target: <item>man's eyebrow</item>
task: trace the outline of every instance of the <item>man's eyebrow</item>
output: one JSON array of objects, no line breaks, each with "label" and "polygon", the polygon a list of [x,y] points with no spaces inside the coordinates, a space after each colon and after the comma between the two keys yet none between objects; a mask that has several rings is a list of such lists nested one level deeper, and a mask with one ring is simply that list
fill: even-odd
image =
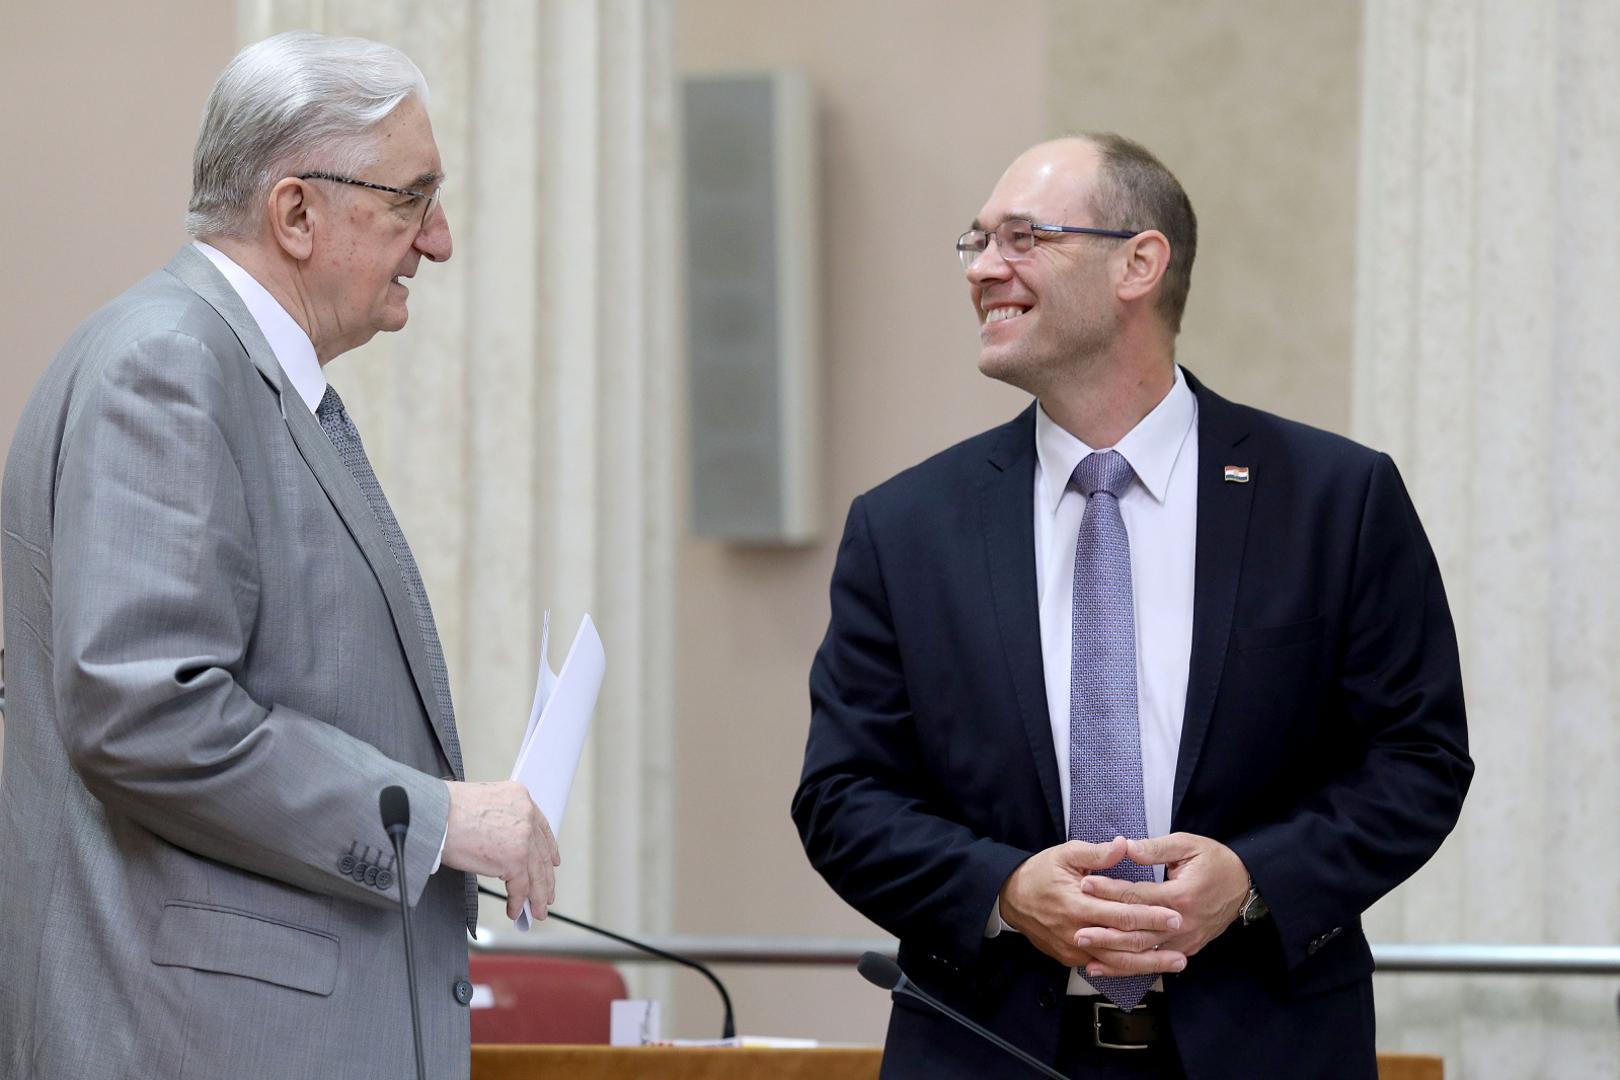
[{"label": "man's eyebrow", "polygon": [[413,189],[420,189],[429,187],[442,181],[444,177],[442,173],[430,170],[417,176],[408,186]]},{"label": "man's eyebrow", "polygon": [[[1013,220],[1019,220],[1035,222],[1036,218],[1033,214],[1021,211],[1014,211],[1003,216],[1002,221]],[[977,217],[970,224],[970,229],[980,231],[989,231]]]}]

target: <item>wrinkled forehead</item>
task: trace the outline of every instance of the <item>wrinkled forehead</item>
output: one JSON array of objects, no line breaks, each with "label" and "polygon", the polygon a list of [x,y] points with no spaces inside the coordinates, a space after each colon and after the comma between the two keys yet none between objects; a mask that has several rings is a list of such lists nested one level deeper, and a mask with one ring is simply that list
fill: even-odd
[{"label": "wrinkled forehead", "polygon": [[369,132],[368,140],[376,156],[377,165],[388,173],[392,183],[415,190],[428,189],[443,179],[443,167],[427,110],[414,95],[404,101]]},{"label": "wrinkled forehead", "polygon": [[975,227],[993,228],[1008,217],[1021,217],[1040,223],[1067,224],[1089,224],[1091,215],[1090,197],[1097,165],[1096,153],[1089,143],[1079,140],[1061,140],[1033,148],[1015,160],[1003,174],[975,219]]}]

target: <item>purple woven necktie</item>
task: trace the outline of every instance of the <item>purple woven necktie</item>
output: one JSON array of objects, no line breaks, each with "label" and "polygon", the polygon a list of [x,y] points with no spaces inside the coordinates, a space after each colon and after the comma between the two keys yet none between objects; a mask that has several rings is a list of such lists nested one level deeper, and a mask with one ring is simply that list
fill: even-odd
[{"label": "purple woven necktie", "polygon": [[[1130,464],[1116,451],[1091,453],[1076,466],[1071,482],[1088,499],[1079,530],[1074,564],[1069,766],[1070,772],[1069,839],[1104,844],[1117,836],[1146,837],[1145,808],[1138,713],[1135,629],[1129,541],[1117,501],[1135,476]],[[1126,1010],[1137,1005],[1155,980],[1154,975],[1088,978],[1093,987]],[[1152,868],[1125,860],[1105,875],[1132,881],[1152,881]]]},{"label": "purple woven necktie", "polygon": [[[419,569],[365,452],[360,435],[334,387],[328,386],[316,411],[317,420],[370,506],[406,588],[417,625],[423,641],[436,702],[445,721],[446,751],[454,772],[462,772],[462,762],[446,665],[436,626]],[[469,933],[477,931],[477,879],[469,873],[464,878],[466,922]]]}]

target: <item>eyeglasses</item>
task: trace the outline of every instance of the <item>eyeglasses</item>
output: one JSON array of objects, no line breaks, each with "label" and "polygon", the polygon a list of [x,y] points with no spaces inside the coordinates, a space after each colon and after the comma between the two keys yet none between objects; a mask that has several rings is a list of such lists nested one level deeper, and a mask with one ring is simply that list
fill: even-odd
[{"label": "eyeglasses", "polygon": [[299,180],[318,179],[346,184],[397,195],[409,197],[413,200],[423,200],[425,204],[418,224],[419,228],[425,227],[425,223],[439,203],[443,188],[442,183],[430,193],[399,188],[321,171],[314,171],[297,176]]},{"label": "eyeglasses", "polygon": [[970,268],[979,255],[986,251],[992,236],[1003,260],[1014,261],[1028,256],[1038,239],[1048,239],[1054,234],[1081,234],[1123,239],[1133,238],[1138,232],[1098,228],[1034,223],[1021,218],[1008,218],[993,230],[970,229],[957,238],[956,249],[964,268]]}]

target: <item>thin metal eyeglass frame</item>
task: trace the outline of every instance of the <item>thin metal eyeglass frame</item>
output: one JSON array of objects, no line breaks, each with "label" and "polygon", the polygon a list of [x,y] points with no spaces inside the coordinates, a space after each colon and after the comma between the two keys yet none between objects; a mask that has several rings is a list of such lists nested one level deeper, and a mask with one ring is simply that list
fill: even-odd
[{"label": "thin metal eyeglass frame", "polygon": [[[1002,229],[1012,222],[1025,220],[1017,218],[1008,218],[993,230],[971,229],[961,234],[957,240],[956,249],[964,268],[969,268],[979,255],[988,250],[989,242]],[[1140,232],[1098,228],[1036,223],[1025,221],[1035,239],[1042,239],[1040,233],[1059,234],[1080,234],[1122,239],[1135,238]],[[1011,252],[998,240],[998,248],[1004,261],[1016,261],[1026,257],[1028,253]],[[975,248],[967,244],[968,238],[975,233],[982,233],[986,239],[983,247]]]},{"label": "thin metal eyeglass frame", "polygon": [[419,228],[424,227],[443,190],[442,184],[431,193],[399,188],[322,171],[313,171],[297,176],[299,180],[319,179],[351,185],[388,193],[427,200],[419,223]]}]

